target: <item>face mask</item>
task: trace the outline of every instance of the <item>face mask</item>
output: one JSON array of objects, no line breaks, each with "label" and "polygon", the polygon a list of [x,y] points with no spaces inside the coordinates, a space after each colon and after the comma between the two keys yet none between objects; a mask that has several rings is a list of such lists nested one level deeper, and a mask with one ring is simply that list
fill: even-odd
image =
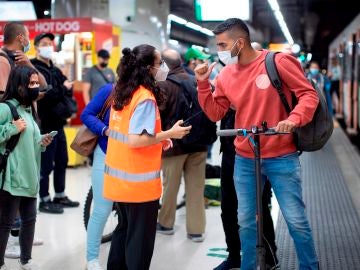
[{"label": "face mask", "polygon": [[236,40],[234,44],[230,50],[224,51],[220,51],[217,53],[220,60],[226,65],[234,64],[238,63],[238,56],[241,50],[240,48],[236,56],[231,57],[231,52],[235,45],[238,40]]},{"label": "face mask", "polygon": [[39,55],[44,58],[46,59],[50,59],[52,56],[54,50],[52,46],[47,46],[45,47],[39,47]]},{"label": "face mask", "polygon": [[311,68],[310,71],[311,75],[315,76],[319,74],[319,70],[314,68]]},{"label": "face mask", "polygon": [[23,52],[26,53],[30,50],[31,45],[29,41],[28,44],[23,47]]},{"label": "face mask", "polygon": [[155,80],[158,81],[165,81],[167,77],[169,70],[169,69],[165,62],[160,66],[160,69],[159,67],[155,76]]},{"label": "face mask", "polygon": [[108,63],[103,63],[105,62],[101,63],[100,64],[100,65],[102,68],[106,68],[108,65]]},{"label": "face mask", "polygon": [[34,87],[36,88],[27,88],[25,92],[25,94],[23,98],[23,105],[28,106],[30,106],[34,100],[35,101],[38,98],[39,94],[39,87]]}]

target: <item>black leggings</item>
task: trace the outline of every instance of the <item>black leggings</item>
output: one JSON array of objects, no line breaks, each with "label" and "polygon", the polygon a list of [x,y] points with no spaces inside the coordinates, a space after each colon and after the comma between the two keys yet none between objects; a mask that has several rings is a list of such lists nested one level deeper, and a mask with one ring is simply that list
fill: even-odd
[{"label": "black leggings", "polygon": [[28,262],[31,258],[32,247],[35,229],[36,215],[36,198],[16,196],[11,195],[8,191],[0,190],[0,266],[4,265],[4,257],[8,239],[10,231],[13,225],[14,221],[18,211],[20,212],[21,224],[19,238],[20,247],[21,251],[20,261],[24,264]]}]

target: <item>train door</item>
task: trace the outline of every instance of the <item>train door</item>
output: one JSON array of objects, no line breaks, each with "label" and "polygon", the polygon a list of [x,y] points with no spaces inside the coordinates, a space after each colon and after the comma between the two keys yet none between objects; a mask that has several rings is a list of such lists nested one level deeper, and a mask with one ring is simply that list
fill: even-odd
[{"label": "train door", "polygon": [[358,110],[358,92],[356,86],[355,80],[357,76],[355,75],[356,73],[355,65],[357,56],[357,50],[356,52],[357,42],[357,34],[356,32],[352,34],[351,35],[351,41],[349,44],[349,50],[351,53],[350,60],[351,58],[350,71],[350,82],[351,104],[351,114],[350,119],[349,134],[357,134]]},{"label": "train door", "polygon": [[344,56],[345,54],[344,48],[344,44],[341,43],[339,46],[339,50],[338,54],[339,58],[339,63],[341,67],[341,73],[339,89],[339,101],[337,111],[337,117],[340,118],[345,119],[344,110],[344,87],[343,83],[344,81],[345,61],[344,62],[345,58]]},{"label": "train door", "polygon": [[360,128],[360,27],[357,31],[357,34],[355,44],[355,62],[354,77],[355,75],[354,82],[354,88],[357,93],[358,97],[358,116],[357,121],[358,119],[357,126],[358,131]]}]

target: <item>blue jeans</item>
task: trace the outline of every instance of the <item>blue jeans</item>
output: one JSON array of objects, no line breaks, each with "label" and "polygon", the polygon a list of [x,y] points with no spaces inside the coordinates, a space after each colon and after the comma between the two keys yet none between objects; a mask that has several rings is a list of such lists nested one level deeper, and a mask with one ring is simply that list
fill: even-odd
[{"label": "blue jeans", "polygon": [[[273,158],[261,159],[261,167],[263,178],[263,186],[267,175],[268,179],[269,178],[284,218],[287,223],[291,237],[293,238],[299,262],[299,270],[306,270],[318,269],[318,261],[314,245],[312,234],[309,223],[305,214],[305,206],[302,199],[301,174],[300,162],[297,153],[293,153],[285,156]],[[252,270],[256,268],[256,187],[255,165],[254,159],[244,158],[236,154],[235,161],[234,182],[238,200],[238,221],[240,228],[240,238],[243,255],[242,254],[241,270]]]},{"label": "blue jeans", "polygon": [[101,239],[104,227],[106,223],[107,219],[111,212],[113,206],[113,202],[108,200],[103,197],[104,170],[105,164],[105,155],[98,144],[94,152],[94,157],[92,171],[92,179],[93,201],[93,210],[90,217],[87,229],[87,262],[98,258]]}]

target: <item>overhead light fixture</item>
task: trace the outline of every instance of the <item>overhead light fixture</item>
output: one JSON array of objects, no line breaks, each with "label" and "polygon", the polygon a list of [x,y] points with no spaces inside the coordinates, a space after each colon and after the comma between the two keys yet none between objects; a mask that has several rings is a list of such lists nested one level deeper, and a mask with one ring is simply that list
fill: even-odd
[{"label": "overhead light fixture", "polygon": [[268,2],[273,12],[275,17],[278,22],[283,34],[290,45],[294,44],[294,41],[292,37],[285,21],[283,15],[280,10],[280,7],[277,1],[278,0],[268,0]]},{"label": "overhead light fixture", "polygon": [[200,32],[209,36],[214,36],[213,32],[210,30],[194,23],[188,21],[180,17],[173,14],[169,14],[168,17],[168,21],[171,22],[171,21],[179,24],[196,31]]}]

